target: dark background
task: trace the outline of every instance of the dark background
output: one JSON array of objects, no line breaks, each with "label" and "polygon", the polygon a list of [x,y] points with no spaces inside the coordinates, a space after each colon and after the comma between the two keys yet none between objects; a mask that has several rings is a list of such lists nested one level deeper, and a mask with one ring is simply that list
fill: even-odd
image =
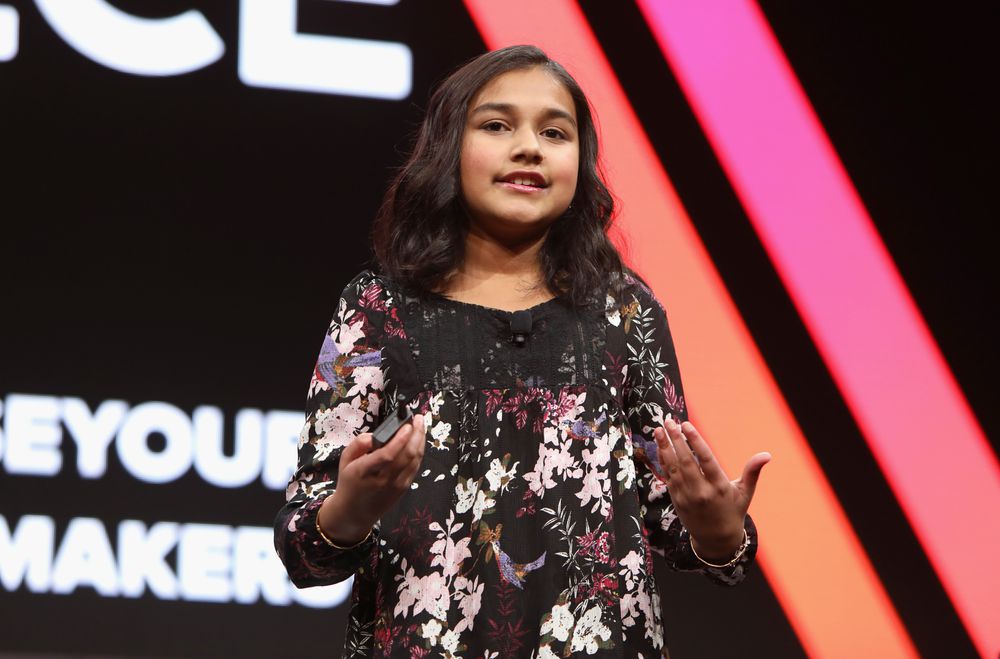
[{"label": "dark background", "polygon": [[[173,78],[141,78],[105,69],[62,43],[27,0],[7,0],[20,14],[20,53],[0,67],[0,150],[3,283],[0,391],[83,397],[92,405],[109,398],[168,401],[189,412],[199,405],[300,409],[318,346],[344,284],[369,263],[368,228],[393,167],[399,165],[432,85],[454,67],[485,49],[461,2],[449,0],[384,7],[301,0],[300,31],[403,41],[414,51],[414,92],[402,102],[248,88],[236,76],[238,3],[114,1],[136,15],[167,16],[192,6],[202,11],[227,43],[226,56],[205,70]],[[998,218],[989,176],[995,147],[995,20],[986,16],[986,3],[924,11],[909,3],[811,3],[764,0],[760,4],[975,413],[997,448],[996,260],[993,225]],[[632,3],[585,0],[580,3],[807,437],[844,436],[836,446],[814,440],[814,449],[921,654],[931,657],[975,656],[971,644],[787,296],[641,16]],[[0,592],[0,651],[157,656],[280,656],[301,651],[339,653],[343,614],[292,607],[224,605],[101,598],[85,589],[68,596],[30,594]],[[192,477],[158,489],[125,477],[111,462],[107,478],[84,482],[69,469],[56,480],[0,475],[0,510],[12,525],[22,514],[269,525],[282,496],[259,486],[234,491],[215,489]],[[663,575],[667,639],[674,657],[804,656],[765,580],[757,571],[741,589],[722,590],[689,575]]]}]

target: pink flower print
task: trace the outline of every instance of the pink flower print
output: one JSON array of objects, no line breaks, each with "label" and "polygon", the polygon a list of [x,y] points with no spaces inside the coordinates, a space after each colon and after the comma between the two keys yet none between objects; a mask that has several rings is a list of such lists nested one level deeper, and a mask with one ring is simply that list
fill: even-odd
[{"label": "pink flower print", "polygon": [[580,546],[580,554],[592,556],[598,561],[609,565],[611,561],[610,557],[609,536],[608,532],[603,532],[591,531],[591,532],[577,538]]},{"label": "pink flower print", "polygon": [[669,377],[665,377],[664,386],[664,391],[665,401],[669,409],[675,414],[683,414],[685,406],[684,397],[679,395],[674,384]]},{"label": "pink flower print", "polygon": [[488,416],[492,416],[501,404],[503,399],[503,396],[506,390],[501,390],[495,389],[487,392],[486,409],[486,413]]},{"label": "pink flower print", "polygon": [[403,339],[407,338],[402,322],[398,316],[398,311],[395,307],[389,310],[385,320],[384,331],[387,336]]},{"label": "pink flower print", "polygon": [[383,289],[381,285],[376,282],[371,282],[363,291],[359,299],[359,307],[380,311],[386,311],[386,306],[384,300],[380,299]]}]

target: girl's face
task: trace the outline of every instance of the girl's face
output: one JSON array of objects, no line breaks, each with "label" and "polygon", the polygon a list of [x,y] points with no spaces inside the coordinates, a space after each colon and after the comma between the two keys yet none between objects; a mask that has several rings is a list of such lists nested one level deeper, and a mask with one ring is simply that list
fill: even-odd
[{"label": "girl's face", "polygon": [[462,144],[460,167],[462,193],[474,224],[494,235],[517,239],[541,233],[567,209],[575,193],[579,164],[579,144],[574,103],[568,90],[551,75],[539,67],[505,73],[488,82],[473,98],[470,104]]}]

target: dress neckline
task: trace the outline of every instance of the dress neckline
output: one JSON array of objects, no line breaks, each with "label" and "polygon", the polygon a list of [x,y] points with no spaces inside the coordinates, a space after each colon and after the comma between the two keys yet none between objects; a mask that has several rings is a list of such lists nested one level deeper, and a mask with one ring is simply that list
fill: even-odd
[{"label": "dress neckline", "polygon": [[527,308],[516,310],[507,310],[454,299],[433,291],[428,294],[437,300],[459,307],[508,316],[512,316],[516,313],[526,311],[534,313],[546,309],[554,304],[562,304],[562,299],[558,296],[556,296]]}]

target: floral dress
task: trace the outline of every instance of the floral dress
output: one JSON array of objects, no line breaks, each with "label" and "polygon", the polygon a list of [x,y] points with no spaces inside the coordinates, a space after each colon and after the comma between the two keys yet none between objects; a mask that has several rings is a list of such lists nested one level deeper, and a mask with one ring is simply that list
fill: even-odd
[{"label": "floral dress", "polygon": [[[686,419],[685,401],[664,310],[644,284],[628,276],[625,299],[594,300],[588,307],[570,307],[557,298],[531,308],[532,329],[524,346],[512,342],[509,312],[432,296],[413,297],[372,271],[364,271],[346,287],[320,353],[308,393],[307,419],[299,440],[298,467],[276,520],[275,544],[293,582],[300,587],[329,584],[355,576],[344,657],[450,657],[477,658],[595,656],[648,658],[666,656],[651,552],[661,553],[673,569],[701,571],[715,583],[734,585],[744,578],[756,550],[756,532],[748,516],[749,550],[726,570],[704,567],[695,557],[660,474],[652,431],[667,418]],[[427,432],[424,459],[413,484],[362,545],[342,551],[326,544],[316,530],[319,505],[336,489],[340,453],[356,434],[373,430],[390,409],[398,391],[408,395],[413,413],[424,415]]]}]

